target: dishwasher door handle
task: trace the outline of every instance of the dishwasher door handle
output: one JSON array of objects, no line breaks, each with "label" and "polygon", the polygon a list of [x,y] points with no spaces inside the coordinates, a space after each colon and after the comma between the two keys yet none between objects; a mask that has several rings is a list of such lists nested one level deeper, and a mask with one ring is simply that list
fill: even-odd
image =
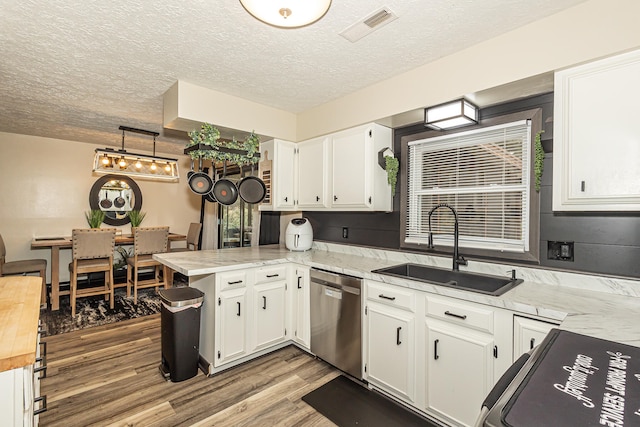
[{"label": "dishwasher door handle", "polygon": [[337,284],[328,282],[329,281],[319,280],[315,278],[311,280],[311,284],[315,284],[328,287],[336,290],[342,292],[344,292],[356,295],[360,295],[360,289],[350,286]]}]

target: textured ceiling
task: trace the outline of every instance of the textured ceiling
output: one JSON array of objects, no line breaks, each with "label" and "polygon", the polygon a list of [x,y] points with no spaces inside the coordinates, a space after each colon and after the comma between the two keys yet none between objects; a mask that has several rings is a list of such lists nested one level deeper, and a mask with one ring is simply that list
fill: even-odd
[{"label": "textured ceiling", "polygon": [[[162,129],[163,94],[177,79],[292,112],[300,112],[437,59],[579,3],[585,0],[335,0],[325,17],[313,25],[299,29],[279,29],[264,24],[249,16],[237,0],[144,0],[140,1],[6,0],[0,6],[0,131],[35,135],[116,146],[121,143],[120,124],[160,132],[157,151],[179,154],[185,141],[184,133]],[[342,31],[384,5],[400,17],[354,44],[338,35]],[[150,138],[127,134],[126,148],[151,149]]]}]

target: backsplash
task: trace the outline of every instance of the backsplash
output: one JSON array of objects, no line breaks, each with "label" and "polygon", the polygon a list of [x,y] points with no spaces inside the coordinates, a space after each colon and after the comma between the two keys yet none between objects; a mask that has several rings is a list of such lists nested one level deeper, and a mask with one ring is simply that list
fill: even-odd
[{"label": "backsplash", "polygon": [[[481,119],[533,108],[542,108],[544,132],[541,139],[546,152],[540,194],[540,266],[577,272],[584,272],[635,278],[640,278],[640,212],[592,212],[558,213],[552,211],[552,193],[553,155],[552,151],[553,129],[553,92],[513,102],[486,108],[480,111]],[[303,212],[304,217],[309,218],[314,230],[314,239],[322,241],[350,245],[370,246],[376,248],[399,250],[401,238],[399,196],[397,190],[394,199],[394,211],[390,213],[377,212],[371,213],[347,212]],[[574,261],[547,259],[548,241],[574,242]],[[423,132],[425,128],[421,124],[394,130],[394,152],[400,152],[400,137]],[[348,239],[342,237],[343,226],[349,228]]]},{"label": "backsplash", "polygon": [[[516,270],[516,277],[526,281],[554,286],[558,286],[636,297],[640,297],[640,281],[570,272],[558,271],[515,265],[478,261],[469,261],[469,266],[460,268],[461,270],[498,276],[510,277],[512,268]],[[359,256],[400,263],[412,263],[440,267],[448,269],[451,267],[451,257],[433,256],[407,252],[398,250],[387,250],[315,241],[312,249]]]}]

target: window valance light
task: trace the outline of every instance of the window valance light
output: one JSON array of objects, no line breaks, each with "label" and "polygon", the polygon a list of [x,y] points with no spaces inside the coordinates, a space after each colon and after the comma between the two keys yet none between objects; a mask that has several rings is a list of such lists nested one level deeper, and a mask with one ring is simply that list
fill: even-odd
[{"label": "window valance light", "polygon": [[[179,177],[179,173],[177,159],[155,156],[156,138],[160,133],[151,131],[123,126],[118,128],[122,131],[122,146],[120,150],[116,150],[109,148],[95,150],[93,171],[102,174],[118,174],[136,176],[143,178],[171,181],[178,181]],[[125,131],[153,136],[153,155],[139,154],[126,151],[124,145]]]},{"label": "window valance light", "polygon": [[261,21],[274,26],[286,28],[295,28],[305,26],[316,22],[326,14],[331,4],[331,0],[239,0],[243,7],[253,16]]},{"label": "window valance light", "polygon": [[478,108],[464,98],[454,101],[426,108],[425,111],[425,126],[437,130],[445,130],[478,123]]}]

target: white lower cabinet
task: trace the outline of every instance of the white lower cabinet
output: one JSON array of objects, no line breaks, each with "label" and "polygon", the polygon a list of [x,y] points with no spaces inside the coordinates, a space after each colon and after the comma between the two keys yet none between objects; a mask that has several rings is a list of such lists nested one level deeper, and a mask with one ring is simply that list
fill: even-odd
[{"label": "white lower cabinet", "polygon": [[[208,367],[208,374],[210,375],[286,345],[293,340],[304,348],[309,349],[310,326],[309,315],[309,268],[292,264],[280,264],[276,265],[228,271],[214,274],[190,277],[190,286],[203,291],[205,295],[201,314],[200,337],[200,349],[201,363]],[[291,332],[292,328],[297,335]]]},{"label": "white lower cabinet", "polygon": [[47,410],[46,405],[46,396],[40,396],[40,381],[46,374],[45,355],[40,353],[40,332],[39,330],[37,342],[35,363],[22,367],[0,372],[0,425],[10,427],[37,427],[39,423],[39,414]]},{"label": "white lower cabinet", "polygon": [[481,404],[495,383],[513,361],[512,312],[493,307],[398,286],[367,280],[364,285],[366,298],[364,338],[365,378],[372,387],[393,397],[420,412],[453,426],[473,426],[479,414]]},{"label": "white lower cabinet", "polygon": [[272,283],[261,284],[254,286],[254,305],[253,309],[254,317],[254,329],[256,340],[253,350],[261,350],[284,341],[286,337],[286,280],[279,280]]},{"label": "white lower cabinet", "polygon": [[291,297],[292,339],[299,345],[308,350],[310,349],[310,282],[309,267],[299,266],[294,266],[294,280],[291,287]]},{"label": "white lower cabinet", "polygon": [[428,350],[426,360],[426,409],[444,419],[453,421],[461,425],[473,425],[478,416],[481,404],[493,385],[493,363],[495,342],[492,335],[467,328],[428,318],[426,322],[426,333],[425,338]]},{"label": "white lower cabinet", "polygon": [[366,365],[367,380],[371,383],[378,385],[388,392],[409,402],[415,402],[415,314],[395,308],[368,301],[366,313],[367,328],[369,332],[366,351],[368,358]]},{"label": "white lower cabinet", "polygon": [[548,333],[552,328],[557,327],[557,324],[525,317],[514,315],[513,323],[514,327],[514,347],[513,358],[516,359],[521,355],[531,350],[542,342]]},{"label": "white lower cabinet", "polygon": [[239,358],[247,354],[247,289],[243,287],[236,289],[228,290],[221,292],[218,297],[218,304],[216,308],[216,354],[214,364],[216,367],[228,362]]}]

